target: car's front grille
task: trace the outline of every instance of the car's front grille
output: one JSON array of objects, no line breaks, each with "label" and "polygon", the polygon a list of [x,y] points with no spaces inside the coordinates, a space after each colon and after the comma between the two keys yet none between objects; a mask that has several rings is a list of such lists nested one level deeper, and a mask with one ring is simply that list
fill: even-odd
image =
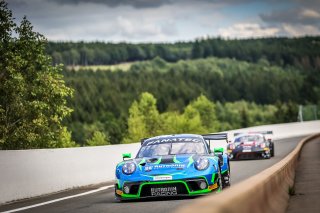
[{"label": "car's front grille", "polygon": [[249,159],[253,159],[261,156],[261,155],[260,153],[256,153],[252,152],[254,153],[242,153],[237,155],[239,156],[236,156],[240,159],[244,159],[242,160]]},{"label": "car's front grille", "polygon": [[146,184],[142,186],[140,196],[143,197],[148,197],[167,196],[186,195],[188,194],[188,191],[184,183],[180,182],[174,182],[174,183],[154,184]]}]

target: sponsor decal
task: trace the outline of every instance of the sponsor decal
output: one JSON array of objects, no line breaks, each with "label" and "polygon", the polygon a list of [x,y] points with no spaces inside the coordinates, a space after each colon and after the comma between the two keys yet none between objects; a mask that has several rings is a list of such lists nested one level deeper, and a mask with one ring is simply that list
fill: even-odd
[{"label": "sponsor decal", "polygon": [[173,196],[178,194],[177,192],[177,188],[175,187],[163,187],[159,188],[151,188],[151,196]]},{"label": "sponsor decal", "polygon": [[243,152],[251,152],[251,146],[244,146],[243,148]]},{"label": "sponsor decal", "polygon": [[244,145],[247,146],[253,146],[255,142],[244,142]]},{"label": "sponsor decal", "polygon": [[172,176],[167,175],[163,175],[161,176],[154,176],[153,179],[155,181],[161,181],[168,180],[172,180]]},{"label": "sponsor decal", "polygon": [[168,138],[158,139],[146,142],[146,145],[150,145],[164,143],[181,142],[199,142],[203,141],[199,138],[186,138],[183,137],[179,138]]},{"label": "sponsor decal", "polygon": [[159,164],[155,165],[145,166],[145,171],[148,171],[160,169],[167,169],[174,168],[179,169],[183,169],[187,166],[184,164]]},{"label": "sponsor decal", "polygon": [[152,170],[152,166],[145,166],[145,172],[150,172]]}]

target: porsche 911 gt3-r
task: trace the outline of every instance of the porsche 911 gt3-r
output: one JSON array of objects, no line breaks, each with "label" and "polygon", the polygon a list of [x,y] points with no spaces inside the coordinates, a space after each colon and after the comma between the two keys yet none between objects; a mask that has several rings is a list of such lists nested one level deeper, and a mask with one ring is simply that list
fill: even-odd
[{"label": "porsche 911 gt3-r", "polygon": [[222,188],[230,185],[230,169],[228,156],[224,153],[222,148],[217,148],[213,151],[210,150],[210,145],[205,139],[215,140],[215,138],[219,140],[223,139],[227,140],[227,135],[215,134],[210,134],[205,136],[192,134],[179,134],[175,135],[167,135],[159,136],[142,140],[140,149],[135,158],[127,160],[124,158],[131,158],[131,154],[123,154],[124,160],[116,166],[116,174],[115,195],[119,200],[158,197],[199,195],[221,190]]},{"label": "porsche 911 gt3-r", "polygon": [[239,133],[235,133],[235,136],[233,142],[228,144],[227,149],[229,157],[231,160],[236,159],[253,159],[258,158],[269,159],[269,158],[274,156],[275,148],[274,149],[274,144],[270,137],[266,137],[266,135],[268,135],[272,134],[272,131],[266,131],[265,132],[261,132]]}]

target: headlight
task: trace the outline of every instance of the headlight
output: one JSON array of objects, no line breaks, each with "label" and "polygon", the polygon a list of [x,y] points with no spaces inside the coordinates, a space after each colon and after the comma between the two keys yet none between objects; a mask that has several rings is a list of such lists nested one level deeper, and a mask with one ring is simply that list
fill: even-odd
[{"label": "headlight", "polygon": [[136,169],[136,167],[135,163],[131,162],[128,162],[124,164],[122,168],[122,172],[125,174],[129,175],[133,173]]},{"label": "headlight", "polygon": [[234,144],[230,144],[229,147],[230,151],[231,150],[235,149],[235,145]]},{"label": "headlight", "polygon": [[266,144],[265,143],[261,143],[260,146],[261,148],[265,148],[266,146]]},{"label": "headlight", "polygon": [[209,164],[209,160],[206,158],[201,157],[197,159],[194,164],[196,169],[199,170],[204,170],[208,168]]}]

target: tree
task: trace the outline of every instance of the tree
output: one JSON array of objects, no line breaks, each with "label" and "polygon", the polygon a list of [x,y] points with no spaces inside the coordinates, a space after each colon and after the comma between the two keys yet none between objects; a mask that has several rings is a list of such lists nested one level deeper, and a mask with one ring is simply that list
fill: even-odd
[{"label": "tree", "polygon": [[62,54],[59,52],[55,51],[52,53],[52,58],[54,66],[55,65],[57,65],[63,62]]},{"label": "tree", "polygon": [[247,111],[245,107],[244,107],[240,110],[241,122],[241,127],[244,128],[248,127],[249,125],[249,120]]},{"label": "tree", "polygon": [[124,139],[124,143],[132,143],[137,142],[148,135],[146,125],[144,119],[144,115],[140,112],[138,102],[136,101],[134,101],[129,110],[128,127],[128,136]]},{"label": "tree", "polygon": [[72,140],[71,136],[71,132],[68,131],[66,127],[63,127],[61,133],[60,132],[60,137],[57,143],[56,147],[62,148],[77,147],[78,145]]},{"label": "tree", "polygon": [[71,113],[71,109],[66,106],[66,98],[72,96],[72,90],[66,86],[61,73],[62,66],[52,66],[52,59],[45,54],[45,49],[46,39],[40,34],[33,31],[31,23],[24,17],[19,26],[13,22],[12,12],[7,8],[7,4],[2,0],[0,0],[0,78],[0,149],[19,149],[56,147],[63,131],[62,120]]},{"label": "tree", "polygon": [[145,92],[141,94],[141,95],[139,103],[139,109],[141,112],[144,118],[144,120],[146,127],[146,131],[147,129],[148,136],[153,136],[157,134],[160,127],[159,113],[156,106],[157,101],[152,94],[148,93],[149,92]]},{"label": "tree", "polygon": [[183,114],[183,121],[180,127],[181,132],[184,133],[192,133],[199,134],[206,133],[207,129],[206,131],[205,127],[202,125],[201,116],[198,110],[193,107],[192,105],[188,105],[185,109],[184,113]]},{"label": "tree", "polygon": [[97,146],[108,145],[110,144],[109,139],[104,133],[99,131],[95,131],[93,134],[92,138],[87,140],[86,143],[89,146]]},{"label": "tree", "polygon": [[80,60],[80,56],[79,52],[75,49],[72,49],[68,52],[69,56],[69,60],[71,63],[73,67],[77,64],[78,64]]},{"label": "tree", "polygon": [[210,132],[214,132],[218,130],[219,126],[216,116],[215,104],[207,99],[204,95],[200,95],[196,100],[191,103],[191,106],[199,112],[200,117],[202,125]]},{"label": "tree", "polygon": [[93,58],[94,58],[94,54],[93,50],[88,48],[84,46],[85,47],[81,48],[80,53],[81,65],[85,65],[86,66],[92,64]]},{"label": "tree", "polygon": [[128,137],[124,139],[124,143],[128,143],[137,142],[142,138],[154,136],[158,134],[161,128],[160,123],[160,118],[159,113],[156,107],[156,100],[153,95],[147,92],[142,93],[138,102],[134,101],[130,108],[129,112],[128,125]]},{"label": "tree", "polygon": [[201,42],[202,41],[196,40],[193,45],[192,50],[192,58],[202,58],[203,56],[203,50],[204,52]]},{"label": "tree", "polygon": [[185,120],[183,116],[177,112],[169,112],[171,111],[163,113],[160,116],[162,122],[162,126],[161,131],[162,129],[162,134],[172,134],[183,133],[181,127],[183,124]]}]

